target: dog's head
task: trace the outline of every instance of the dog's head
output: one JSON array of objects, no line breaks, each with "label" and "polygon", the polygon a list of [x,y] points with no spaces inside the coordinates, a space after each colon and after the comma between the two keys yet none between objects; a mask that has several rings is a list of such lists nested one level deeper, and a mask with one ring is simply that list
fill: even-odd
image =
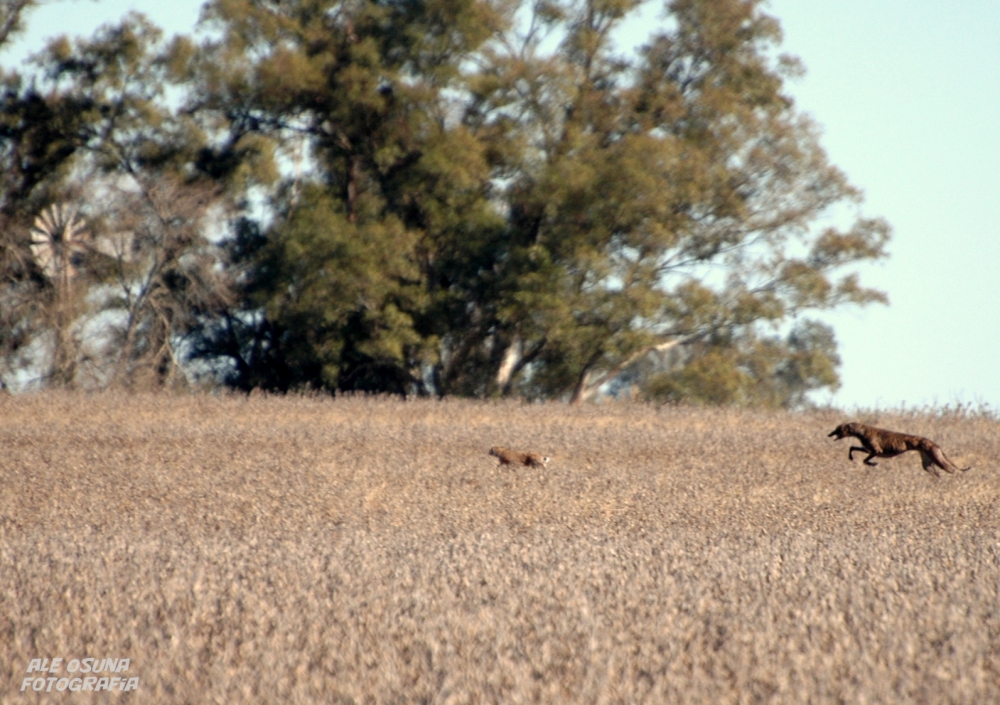
[{"label": "dog's head", "polygon": [[853,423],[843,423],[836,427],[832,432],[828,434],[828,437],[832,437],[836,440],[840,440],[846,437],[856,435],[856,425]]},{"label": "dog's head", "polygon": [[528,454],[524,463],[526,466],[533,467],[547,468],[547,466],[551,458],[547,456],[541,456],[534,454]]}]

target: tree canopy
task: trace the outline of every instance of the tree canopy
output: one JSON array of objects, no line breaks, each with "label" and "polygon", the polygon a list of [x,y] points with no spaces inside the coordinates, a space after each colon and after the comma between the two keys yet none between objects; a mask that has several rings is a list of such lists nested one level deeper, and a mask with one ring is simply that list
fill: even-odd
[{"label": "tree canopy", "polygon": [[[25,351],[50,350],[47,381],[83,385],[79,360],[105,360],[89,384],[168,384],[195,376],[240,388],[332,390],[587,400],[602,392],[637,394],[667,401],[778,406],[801,406],[811,390],[837,387],[839,358],[833,331],[814,314],[834,307],[886,301],[883,293],[862,285],[852,266],[885,257],[890,226],[860,213],[861,194],[825,156],[816,126],[796,108],[784,85],[801,71],[796,59],[780,54],[780,26],[755,0],[675,0],[665,5],[665,18],[637,50],[624,53],[619,44],[623,23],[643,8],[636,0],[420,0],[210,0],[203,9],[204,35],[164,41],[146,19],[134,15],[86,40],[57,40],[35,61],[39,74],[30,82],[8,73],[0,113],[0,157],[5,161],[0,205],[7,227],[0,298],[15,305],[0,319],[0,344],[6,375],[25,363]],[[72,292],[47,275],[30,254],[27,224],[43,207],[56,201],[73,203],[95,234]]]}]

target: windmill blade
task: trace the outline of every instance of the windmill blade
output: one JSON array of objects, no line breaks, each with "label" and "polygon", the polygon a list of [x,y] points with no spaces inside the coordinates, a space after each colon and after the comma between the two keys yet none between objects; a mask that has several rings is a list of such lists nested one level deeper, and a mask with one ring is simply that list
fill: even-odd
[{"label": "windmill blade", "polygon": [[90,236],[83,221],[77,219],[75,210],[64,204],[53,204],[38,215],[30,232],[32,243],[30,247],[37,263],[47,276],[51,279],[61,274],[70,279],[76,275],[76,269],[71,258],[86,251],[85,239]]}]

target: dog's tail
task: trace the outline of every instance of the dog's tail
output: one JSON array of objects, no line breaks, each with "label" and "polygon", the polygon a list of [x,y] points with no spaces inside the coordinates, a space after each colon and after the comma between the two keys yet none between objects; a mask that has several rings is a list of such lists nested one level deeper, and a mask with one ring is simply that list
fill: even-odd
[{"label": "dog's tail", "polygon": [[941,448],[932,442],[927,441],[920,450],[921,454],[924,458],[924,466],[926,470],[929,464],[935,463],[950,473],[958,472],[967,472],[971,467],[960,468],[952,461],[947,457]]}]

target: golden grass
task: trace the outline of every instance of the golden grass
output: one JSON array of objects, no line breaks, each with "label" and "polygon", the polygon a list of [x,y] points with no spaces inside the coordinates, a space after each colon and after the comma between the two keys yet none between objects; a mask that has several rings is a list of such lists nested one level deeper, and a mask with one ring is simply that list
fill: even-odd
[{"label": "golden grass", "polygon": [[[801,414],[616,405],[591,406],[275,397],[39,395],[0,398],[0,702],[149,702],[517,703],[996,702],[1000,699],[1000,484],[994,459],[1000,457],[1000,423],[986,415],[871,414],[858,420],[931,437],[970,472],[936,479],[922,471],[916,453],[866,468],[825,434],[848,416],[829,411]],[[140,684],[135,694],[18,692],[31,658],[128,657]],[[495,443],[554,456],[548,470],[499,468],[486,451]]]}]

